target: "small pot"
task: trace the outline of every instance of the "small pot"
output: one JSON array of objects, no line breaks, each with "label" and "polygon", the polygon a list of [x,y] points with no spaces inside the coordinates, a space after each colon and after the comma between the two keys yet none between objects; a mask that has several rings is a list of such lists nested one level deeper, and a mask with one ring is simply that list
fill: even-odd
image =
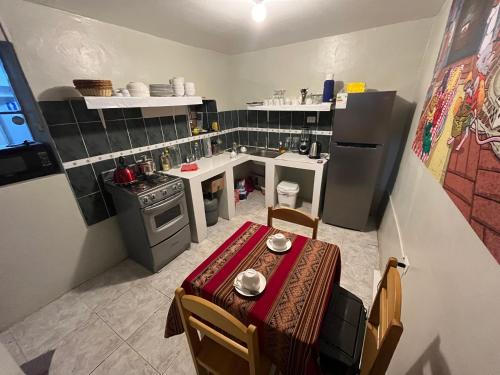
[{"label": "small pot", "polygon": [[149,158],[145,155],[143,155],[141,160],[137,162],[137,165],[141,174],[148,176],[153,175],[156,169],[154,161],[150,158]]}]

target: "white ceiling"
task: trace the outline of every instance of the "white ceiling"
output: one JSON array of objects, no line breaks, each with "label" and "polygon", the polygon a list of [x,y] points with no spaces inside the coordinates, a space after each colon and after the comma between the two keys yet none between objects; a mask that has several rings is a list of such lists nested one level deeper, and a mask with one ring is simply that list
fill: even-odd
[{"label": "white ceiling", "polygon": [[258,25],[250,17],[253,0],[28,0],[33,2],[144,32],[186,44],[230,54],[234,54],[334,35],[400,22],[435,16],[445,0],[264,0],[268,13],[267,19]]}]

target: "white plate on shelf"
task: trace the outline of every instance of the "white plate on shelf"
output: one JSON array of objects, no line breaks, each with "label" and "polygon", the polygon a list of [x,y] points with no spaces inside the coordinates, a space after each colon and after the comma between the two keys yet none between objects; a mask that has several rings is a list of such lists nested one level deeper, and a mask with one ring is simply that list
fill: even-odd
[{"label": "white plate on shelf", "polygon": [[241,286],[241,280],[243,272],[240,272],[236,277],[233,283],[233,285],[236,291],[240,294],[247,297],[254,297],[260,295],[264,290],[266,286],[266,279],[263,274],[257,271],[257,275],[258,274],[260,279],[259,286],[259,290],[255,291],[251,291]]},{"label": "white plate on shelf", "polygon": [[272,238],[268,238],[266,242],[268,249],[274,252],[279,253],[287,252],[291,248],[292,244],[291,240],[289,239],[287,239],[286,245],[285,247],[281,249],[275,248],[272,242]]}]

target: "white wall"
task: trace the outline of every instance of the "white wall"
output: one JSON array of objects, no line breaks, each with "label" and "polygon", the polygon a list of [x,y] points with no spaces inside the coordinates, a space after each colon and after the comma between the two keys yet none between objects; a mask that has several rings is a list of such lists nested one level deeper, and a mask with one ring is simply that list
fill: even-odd
[{"label": "white wall", "polygon": [[[74,94],[69,88],[74,78],[96,78],[111,79],[116,87],[123,87],[128,81],[164,82],[173,76],[182,76],[196,82],[198,93],[217,100],[222,110],[229,94],[224,88],[228,57],[222,54],[184,45],[135,31],[19,0],[0,0],[0,14],[2,22],[8,31],[30,85],[38,100],[58,100]],[[80,283],[117,263],[126,256],[116,219],[112,218],[87,228],[64,174],[0,188],[0,302],[0,330],[21,319]]]},{"label": "white wall", "polygon": [[143,81],[147,83],[157,83],[166,82],[174,76],[183,76],[188,80],[196,82],[198,94],[211,98],[216,98],[223,106],[228,100],[230,94],[225,88],[227,65],[227,55],[203,49],[192,47],[129,29],[101,22],[43,6],[19,0],[0,0],[0,15],[10,34],[33,92],[39,98],[60,99],[59,92],[54,95],[40,95],[48,89],[60,86],[72,86],[72,80],[80,78],[111,79],[115,87],[122,87],[131,81]]},{"label": "white wall", "polygon": [[88,228],[84,222],[65,175],[60,174],[20,183],[13,184],[0,188],[0,260],[0,330],[31,313],[85,280],[102,272],[126,257],[124,248],[115,218],[111,218]]},{"label": "white wall", "polygon": [[230,57],[234,86],[234,107],[243,108],[245,102],[270,97],[273,93],[273,89],[283,88],[287,90],[286,96],[297,97],[300,88],[308,88],[315,93],[322,93],[325,72],[332,71],[335,75],[335,79],[346,82],[353,81],[366,81],[368,88],[383,90],[397,90],[400,95],[409,101],[413,99],[415,85],[418,79],[417,73],[429,35],[429,31],[432,25],[432,19],[416,20],[339,35],[242,54]]},{"label": "white wall", "polygon": [[[401,256],[400,240],[412,266],[403,278],[403,322],[405,330],[389,369],[389,374],[495,374],[500,370],[500,357],[498,353],[500,330],[498,315],[500,308],[500,274],[498,264],[447,195],[442,187],[413,153],[410,147],[422,108],[424,98],[431,78],[451,4],[449,0],[435,19],[430,40],[419,75],[419,83],[417,87],[418,105],[396,185],[392,195],[392,206],[388,207],[379,232],[381,263],[385,263],[388,256]],[[399,237],[396,223],[399,223]]]}]

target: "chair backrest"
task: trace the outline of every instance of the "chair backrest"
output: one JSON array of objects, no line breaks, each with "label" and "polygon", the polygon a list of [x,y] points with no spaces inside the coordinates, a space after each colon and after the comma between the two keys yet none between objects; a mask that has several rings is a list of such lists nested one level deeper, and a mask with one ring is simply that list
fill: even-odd
[{"label": "chair backrest", "polygon": [[401,315],[402,294],[400,274],[397,269],[397,260],[391,257],[388,262],[383,276],[368,319],[366,327],[361,365],[361,375],[380,375],[385,374],[397,345],[403,330],[403,326],[400,319]]},{"label": "chair backrest", "polygon": [[319,218],[314,218],[306,214],[295,209],[287,208],[279,208],[273,209],[272,207],[268,207],[268,216],[267,225],[271,227],[273,218],[290,222],[311,228],[313,229],[313,233],[312,238],[315,239],[317,238],[317,232],[318,228]]},{"label": "chair backrest", "polygon": [[[179,310],[191,352],[198,374],[207,372],[201,371],[197,362],[198,355],[200,352],[202,343],[197,331],[201,332],[205,336],[212,340],[222,348],[235,354],[249,363],[249,374],[254,375],[260,373],[260,357],[256,327],[253,325],[246,326],[233,316],[220,307],[205,299],[191,295],[186,295],[183,288],[178,288],[175,292],[176,303]],[[220,360],[224,361],[224,357]]]}]

